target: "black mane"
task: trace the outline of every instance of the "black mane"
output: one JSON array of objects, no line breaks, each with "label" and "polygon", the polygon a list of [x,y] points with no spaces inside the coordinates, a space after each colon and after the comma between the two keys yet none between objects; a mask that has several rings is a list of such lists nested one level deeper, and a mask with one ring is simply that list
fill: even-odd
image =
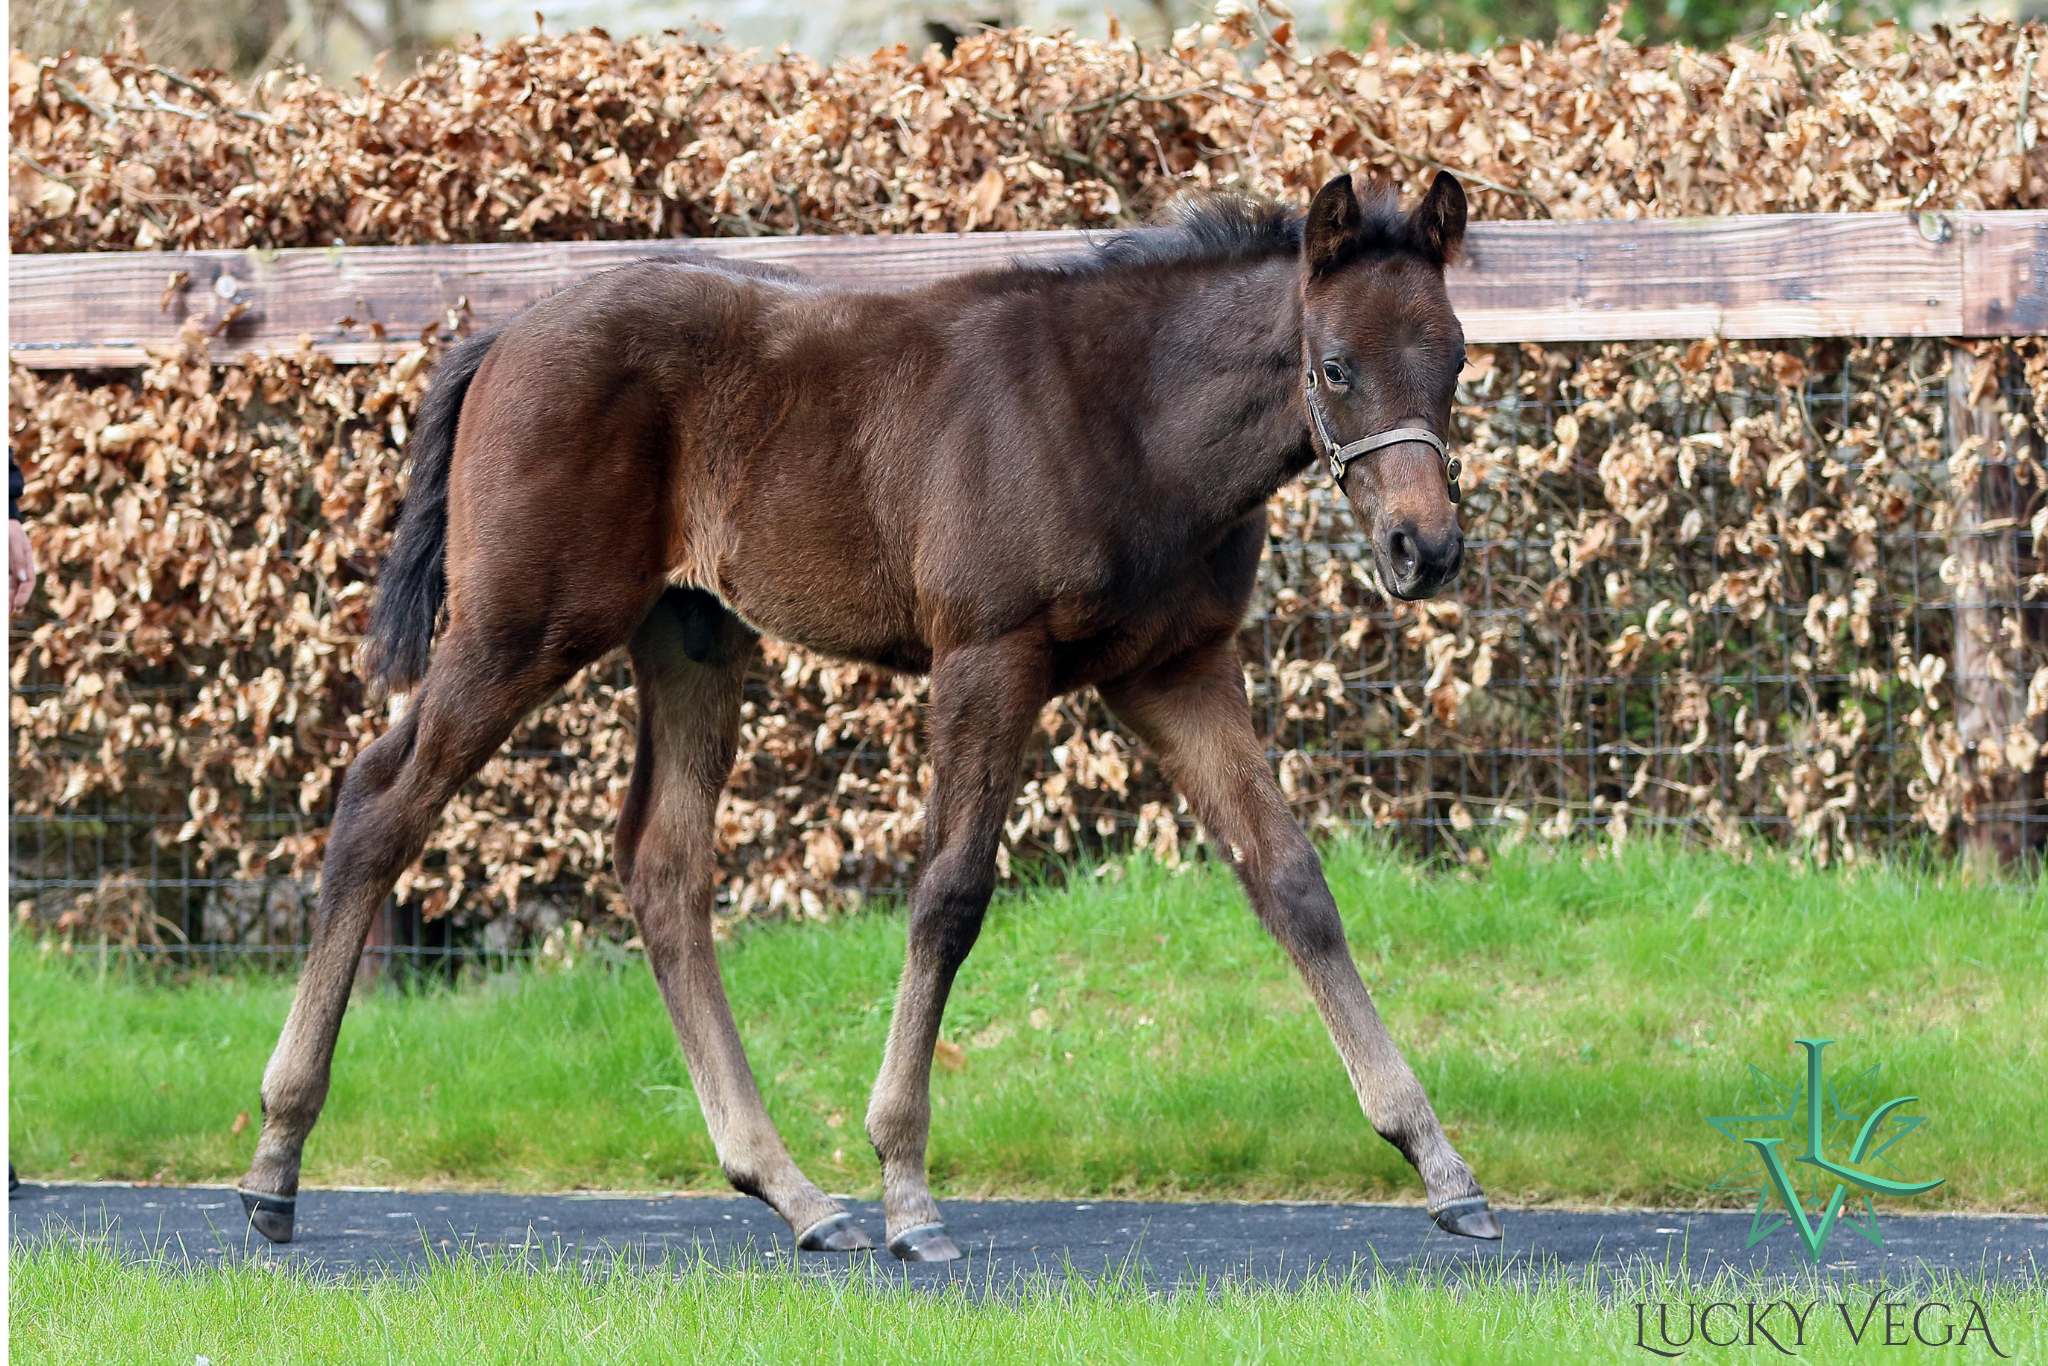
[{"label": "black mane", "polygon": [[1093,246],[1091,252],[1072,263],[1083,269],[1107,270],[1122,267],[1170,266],[1240,261],[1299,251],[1305,218],[1280,205],[1244,196],[1221,194],[1181,196],[1168,204],[1156,225],[1117,232]]},{"label": "black mane", "polygon": [[[1270,201],[1228,193],[1187,194],[1170,202],[1155,225],[1117,231],[1071,256],[1037,262],[1021,261],[995,278],[1092,277],[1119,271],[1235,263],[1300,252],[1305,216]],[[1396,197],[1374,196],[1362,206],[1365,220],[1358,242],[1358,254],[1408,248],[1404,219]]]}]

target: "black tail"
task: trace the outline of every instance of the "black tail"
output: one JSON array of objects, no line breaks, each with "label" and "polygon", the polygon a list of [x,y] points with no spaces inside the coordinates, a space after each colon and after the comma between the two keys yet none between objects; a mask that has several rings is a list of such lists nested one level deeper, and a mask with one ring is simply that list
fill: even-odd
[{"label": "black tail", "polygon": [[494,331],[469,338],[451,349],[439,362],[406,444],[411,477],[390,553],[383,567],[369,622],[367,663],[372,679],[386,691],[404,690],[417,682],[426,670],[433,636],[446,592],[445,555],[449,471],[455,444],[459,416],[468,388],[498,334]]}]

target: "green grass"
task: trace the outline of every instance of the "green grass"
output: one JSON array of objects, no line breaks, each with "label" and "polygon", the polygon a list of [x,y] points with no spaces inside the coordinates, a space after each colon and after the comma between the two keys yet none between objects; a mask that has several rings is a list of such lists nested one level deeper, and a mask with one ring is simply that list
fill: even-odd
[{"label": "green grass", "polygon": [[[1833,1305],[1840,1300],[1860,1327],[1877,1287],[1843,1287],[1820,1280],[1766,1283],[1726,1274],[1704,1282],[1641,1268],[1604,1283],[1554,1272],[1518,1279],[1484,1271],[1457,1287],[1413,1275],[1359,1278],[1286,1292],[1219,1284],[1197,1293],[1157,1294],[1127,1278],[1094,1285],[1071,1277],[992,1297],[966,1292],[902,1293],[884,1276],[857,1271],[845,1282],[702,1263],[649,1269],[615,1265],[593,1274],[559,1264],[535,1273],[504,1260],[442,1259],[420,1277],[325,1283],[258,1264],[199,1270],[170,1261],[129,1267],[92,1242],[50,1242],[12,1254],[10,1347],[25,1362],[236,1361],[720,1360],[890,1362],[1196,1361],[1605,1362],[1652,1360],[1636,1344],[1638,1303],[1647,1305],[1646,1336],[1654,1343],[1660,1303],[1677,1338],[1689,1308],[1728,1302],[1709,1327],[1725,1340],[1747,1299],[1808,1304],[1802,1361],[1869,1359],[1885,1331],[1881,1308],[1866,1328],[1860,1350]],[[1939,1276],[1931,1284],[1893,1289],[1909,1306],[1936,1299],[1951,1307],[1922,1319],[1926,1339],[1963,1332],[1974,1299],[1993,1343],[2013,1361],[2041,1360],[2048,1351],[2048,1294]],[[1992,1359],[1980,1330],[1961,1349],[1879,1348],[1883,1360]],[[1764,1322],[1789,1338],[1783,1309]]]},{"label": "green grass", "polygon": [[[1433,872],[1367,844],[1331,848],[1329,870],[1368,982],[1451,1134],[1498,1202],[1729,1204],[1713,1184],[1743,1156],[1703,1121],[1744,1101],[1748,1063],[1792,1076],[1795,1035],[1833,1036],[1830,1067],[1884,1066],[1885,1093],[1914,1092],[1929,1124],[1912,1138],[1911,1165],[1947,1179],[1910,1208],[2048,1209],[2048,1144],[2020,1139],[2048,1133],[2048,898],[2038,883],[1975,885],[1951,871],[1886,866],[1818,874],[1777,855],[1746,861],[1668,846],[1634,845],[1622,858],[1507,850],[1479,874]],[[1420,1198],[1413,1173],[1364,1123],[1307,995],[1220,868],[1176,874],[1134,859],[1101,876],[1002,896],[953,996],[936,1083],[932,1170],[942,1194]],[[454,990],[373,993],[349,1014],[325,1117],[308,1148],[308,1184],[487,1185],[515,1188],[725,1189],[675,1042],[645,965],[632,961],[502,973]],[[224,1181],[241,1174],[251,1150],[257,1082],[289,999],[289,984],[268,976],[204,977],[171,987],[127,969],[68,959],[19,938],[12,944],[11,1150],[25,1177]],[[878,1176],[860,1125],[904,943],[902,915],[883,910],[820,926],[746,926],[724,950],[725,976],[768,1103],[798,1161],[828,1189],[873,1195]]]}]

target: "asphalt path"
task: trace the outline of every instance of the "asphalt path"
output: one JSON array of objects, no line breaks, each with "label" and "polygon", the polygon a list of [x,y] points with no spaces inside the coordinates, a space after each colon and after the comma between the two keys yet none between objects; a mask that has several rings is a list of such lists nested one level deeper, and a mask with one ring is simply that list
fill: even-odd
[{"label": "asphalt path", "polygon": [[[1438,1232],[1420,1208],[1384,1205],[994,1201],[947,1201],[950,1231],[967,1256],[943,1265],[903,1265],[886,1254],[795,1253],[786,1228],[758,1202],[741,1198],[322,1190],[301,1193],[294,1243],[273,1247],[248,1228],[240,1203],[229,1188],[30,1183],[10,1198],[10,1236],[16,1241],[84,1235],[108,1238],[125,1256],[213,1263],[239,1258],[295,1265],[320,1276],[405,1274],[458,1249],[602,1269],[621,1254],[637,1263],[708,1256],[725,1264],[784,1265],[831,1275],[857,1263],[877,1266],[913,1285],[1000,1286],[1039,1277],[1136,1275],[1157,1289],[1224,1280],[1287,1285],[1317,1277],[1429,1267],[1455,1276],[1505,1260],[1511,1269],[1545,1266],[1619,1268],[1651,1262],[1701,1278],[1723,1268],[1804,1275],[1810,1270],[1789,1227],[1746,1249],[1752,1218],[1747,1212],[1502,1210],[1505,1240],[1482,1244]],[[1917,1279],[1931,1267],[2034,1284],[2048,1277],[2048,1216],[1882,1215],[1882,1248],[1840,1225],[1826,1245],[1822,1268],[1836,1277]],[[884,1225],[874,1204],[849,1203],[872,1235]]]}]

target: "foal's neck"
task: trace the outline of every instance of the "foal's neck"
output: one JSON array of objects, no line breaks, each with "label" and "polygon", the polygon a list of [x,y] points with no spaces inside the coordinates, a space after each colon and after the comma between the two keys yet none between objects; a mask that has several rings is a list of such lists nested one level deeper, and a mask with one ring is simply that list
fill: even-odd
[{"label": "foal's neck", "polygon": [[1297,264],[1292,253],[1257,260],[1192,268],[1180,284],[1161,293],[1157,315],[1146,320],[1157,406],[1147,432],[1146,458],[1161,483],[1197,501],[1200,516],[1222,528],[1261,504],[1312,460],[1300,390],[1302,313]]}]

